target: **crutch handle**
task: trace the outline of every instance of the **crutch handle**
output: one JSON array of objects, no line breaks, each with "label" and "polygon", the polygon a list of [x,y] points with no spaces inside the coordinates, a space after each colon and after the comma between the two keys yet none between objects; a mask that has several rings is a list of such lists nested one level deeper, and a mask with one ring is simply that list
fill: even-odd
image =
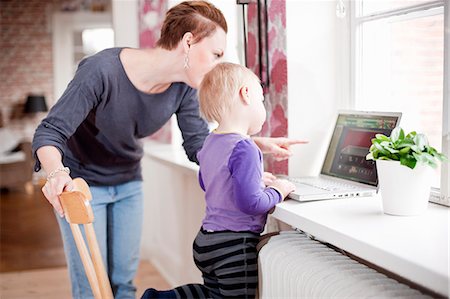
[{"label": "crutch handle", "polygon": [[78,224],[83,224],[92,223],[94,220],[94,216],[89,202],[92,198],[91,193],[87,184],[83,179],[79,178],[75,178],[73,181],[74,185],[74,191],[69,191],[63,192],[60,196],[60,201],[63,208],[66,219],[69,223]]}]

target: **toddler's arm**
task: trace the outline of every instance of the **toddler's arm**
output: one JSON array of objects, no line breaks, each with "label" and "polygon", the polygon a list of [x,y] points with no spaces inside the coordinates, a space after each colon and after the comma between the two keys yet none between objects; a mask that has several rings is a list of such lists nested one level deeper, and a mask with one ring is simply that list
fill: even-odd
[{"label": "toddler's arm", "polygon": [[281,194],[283,199],[287,197],[289,194],[295,190],[295,185],[291,182],[288,181],[284,179],[277,179],[271,183],[268,187],[270,187],[276,189]]},{"label": "toddler's arm", "polygon": [[283,193],[288,191],[281,185],[282,190],[278,191],[274,188],[264,188],[262,181],[262,154],[256,146],[251,140],[242,140],[235,147],[229,161],[228,165],[231,175],[234,197],[238,208],[244,213],[252,215],[260,215],[268,212],[273,207],[283,199]]}]

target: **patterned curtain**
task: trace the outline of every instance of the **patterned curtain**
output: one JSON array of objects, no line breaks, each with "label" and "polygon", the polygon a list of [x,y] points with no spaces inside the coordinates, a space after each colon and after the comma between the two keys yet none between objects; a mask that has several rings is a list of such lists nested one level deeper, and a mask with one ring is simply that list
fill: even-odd
[{"label": "patterned curtain", "polygon": [[[280,137],[287,137],[288,122],[286,117],[288,105],[287,92],[287,71],[286,48],[286,5],[285,0],[253,0],[248,4],[247,19],[248,24],[247,47],[247,66],[255,72],[260,78],[264,85],[265,95],[265,102],[268,115],[267,120],[259,136]],[[269,156],[265,157],[265,169],[276,174],[287,174],[288,166],[288,161],[276,161]],[[261,24],[260,29],[258,24]]]}]

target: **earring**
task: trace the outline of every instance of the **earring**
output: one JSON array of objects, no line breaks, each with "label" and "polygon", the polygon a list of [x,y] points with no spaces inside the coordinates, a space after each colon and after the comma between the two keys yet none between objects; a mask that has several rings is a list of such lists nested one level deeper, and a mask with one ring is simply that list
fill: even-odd
[{"label": "earring", "polygon": [[189,61],[188,52],[185,56],[184,61],[184,69],[188,69],[189,67]]},{"label": "earring", "polygon": [[186,54],[184,60],[184,69],[188,69],[189,67],[189,59],[188,54]]},{"label": "earring", "polygon": [[188,50],[185,56],[184,61],[184,69],[188,69],[189,67],[189,52],[190,48],[188,48]]}]

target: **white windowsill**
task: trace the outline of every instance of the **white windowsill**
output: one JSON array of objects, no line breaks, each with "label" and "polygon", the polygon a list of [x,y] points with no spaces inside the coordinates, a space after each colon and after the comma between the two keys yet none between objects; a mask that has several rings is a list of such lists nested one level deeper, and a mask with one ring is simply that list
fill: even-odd
[{"label": "white windowsill", "polygon": [[165,144],[149,140],[151,141],[144,141],[144,154],[148,155],[166,165],[175,167],[181,171],[191,173],[197,175],[199,167],[196,163],[189,161],[185,152],[183,148],[179,146],[175,146],[170,144]]},{"label": "white windowsill", "polygon": [[442,295],[449,296],[449,229],[450,209],[436,204],[430,204],[426,213],[419,216],[392,216],[382,213],[381,198],[377,195],[373,197],[319,201],[302,203],[290,200],[278,204],[273,214],[274,217],[294,227],[302,230],[312,235],[318,239],[329,243],[365,260]]}]

